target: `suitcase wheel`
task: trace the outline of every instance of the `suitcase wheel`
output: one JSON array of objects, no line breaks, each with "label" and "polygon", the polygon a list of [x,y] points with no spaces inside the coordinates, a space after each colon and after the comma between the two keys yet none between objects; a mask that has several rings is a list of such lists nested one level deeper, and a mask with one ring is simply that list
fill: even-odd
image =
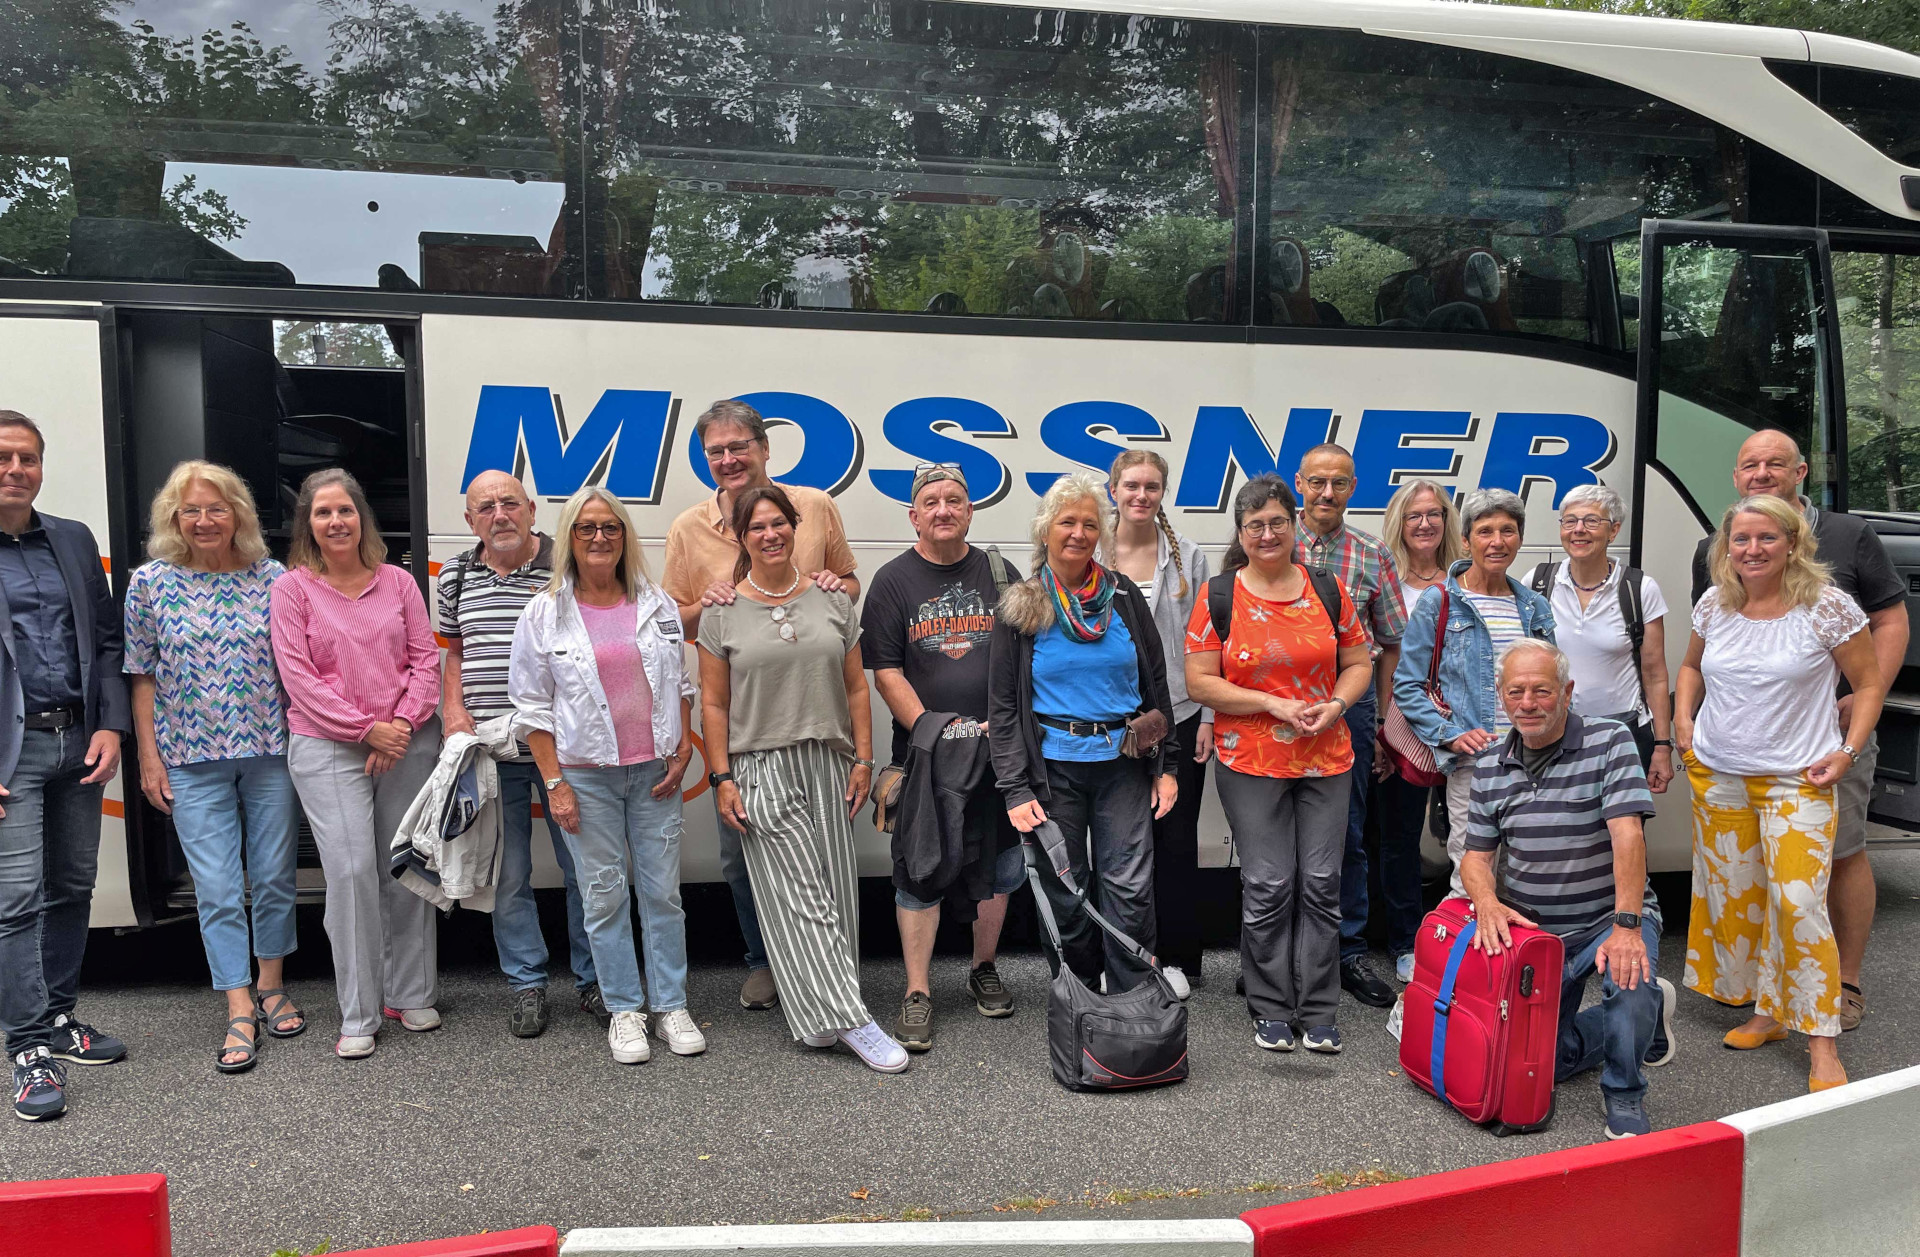
[{"label": "suitcase wheel", "polygon": [[1495,1138],[1505,1138],[1513,1135],[1535,1133],[1545,1130],[1550,1127],[1554,1119],[1557,1106],[1557,1093],[1550,1098],[1549,1111],[1539,1123],[1520,1125],[1513,1125],[1503,1122],[1496,1123],[1488,1129]]}]

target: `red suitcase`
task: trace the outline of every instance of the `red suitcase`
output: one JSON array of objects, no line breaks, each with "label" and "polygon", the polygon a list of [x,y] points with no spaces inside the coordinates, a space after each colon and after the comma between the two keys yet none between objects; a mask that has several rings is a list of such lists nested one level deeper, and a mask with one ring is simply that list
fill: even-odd
[{"label": "red suitcase", "polygon": [[1408,1077],[1477,1123],[1488,1124],[1497,1136],[1541,1130],[1551,1121],[1564,948],[1558,936],[1541,930],[1510,926],[1511,946],[1495,957],[1470,945],[1478,925],[1469,899],[1447,899],[1425,918],[1416,939],[1414,977],[1404,993],[1400,1062]]}]

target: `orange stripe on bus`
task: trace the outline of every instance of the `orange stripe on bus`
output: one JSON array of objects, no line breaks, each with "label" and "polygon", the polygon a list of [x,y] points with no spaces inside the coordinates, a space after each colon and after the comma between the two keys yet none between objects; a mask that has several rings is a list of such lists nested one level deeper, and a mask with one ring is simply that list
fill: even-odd
[{"label": "orange stripe on bus", "polygon": [[103,800],[102,806],[103,814],[116,819],[125,819],[125,807],[122,801],[108,798]]}]

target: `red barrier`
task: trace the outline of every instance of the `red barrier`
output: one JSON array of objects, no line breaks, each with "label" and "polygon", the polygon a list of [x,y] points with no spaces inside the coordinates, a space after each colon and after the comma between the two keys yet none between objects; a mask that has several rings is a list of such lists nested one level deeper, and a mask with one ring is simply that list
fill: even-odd
[{"label": "red barrier", "polygon": [[156,1173],[124,1176],[0,1184],[0,1257],[49,1257],[68,1254],[112,1254],[116,1257],[171,1257],[168,1202],[165,1176]]},{"label": "red barrier", "polygon": [[1255,1234],[1255,1257],[1432,1257],[1436,1253],[1469,1249],[1499,1253],[1549,1252],[1567,1257],[1738,1257],[1744,1141],[1739,1131],[1716,1121],[1661,1132],[1264,1208],[1242,1215]]},{"label": "red barrier", "polygon": [[536,1226],[467,1237],[419,1242],[384,1247],[338,1252],[333,1257],[558,1257],[560,1240],[557,1230],[550,1226]]}]

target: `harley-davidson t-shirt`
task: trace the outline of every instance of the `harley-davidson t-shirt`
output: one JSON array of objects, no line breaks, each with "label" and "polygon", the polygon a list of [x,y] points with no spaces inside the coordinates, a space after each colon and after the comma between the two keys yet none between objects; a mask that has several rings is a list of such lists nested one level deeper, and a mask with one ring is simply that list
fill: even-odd
[{"label": "harley-davidson t-shirt", "polygon": [[[950,711],[979,721],[988,719],[988,650],[998,599],[989,553],[971,547],[961,562],[945,565],[932,563],[911,548],[880,568],[866,594],[862,620],[863,660],[870,669],[899,669],[927,711]],[[911,731],[893,721],[893,763],[905,763]]]}]

